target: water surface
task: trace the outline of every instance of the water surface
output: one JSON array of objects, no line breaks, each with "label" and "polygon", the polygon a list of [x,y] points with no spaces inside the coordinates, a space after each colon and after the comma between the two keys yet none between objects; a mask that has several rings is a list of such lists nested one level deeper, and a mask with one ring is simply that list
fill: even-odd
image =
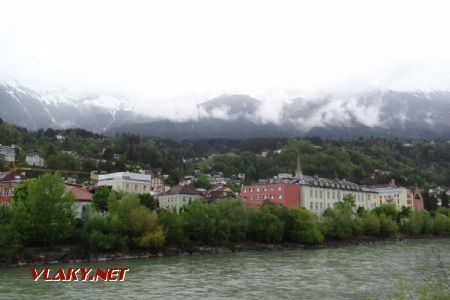
[{"label": "water surface", "polygon": [[[34,282],[28,268],[0,268],[0,299],[45,298],[84,299],[117,299],[125,297],[131,299],[206,299],[231,298],[254,299],[357,299],[366,292],[375,295],[379,295],[401,283],[424,283],[419,274],[429,272],[436,263],[436,253],[440,253],[442,259],[449,267],[450,263],[450,240],[423,240],[419,241],[407,241],[384,245],[354,246],[340,248],[275,252],[253,252],[229,254],[159,258],[144,260],[134,260],[84,264],[62,264],[64,268],[80,266],[85,267],[129,267],[125,282]],[[51,265],[51,269],[56,271],[57,265]]]}]

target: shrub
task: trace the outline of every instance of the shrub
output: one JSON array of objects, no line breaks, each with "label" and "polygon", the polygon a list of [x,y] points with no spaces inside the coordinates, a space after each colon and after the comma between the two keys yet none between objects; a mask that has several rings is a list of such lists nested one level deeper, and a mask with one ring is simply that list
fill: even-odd
[{"label": "shrub", "polygon": [[268,243],[273,242],[278,242],[282,240],[283,232],[283,225],[282,221],[267,208],[262,208],[259,210],[250,210],[249,215],[248,234],[249,238],[255,241]]},{"label": "shrub", "polygon": [[380,221],[377,215],[370,213],[368,213],[362,217],[363,224],[364,228],[364,234],[368,236],[374,236],[379,235],[380,229]]},{"label": "shrub", "polygon": [[163,226],[164,231],[166,238],[167,243],[171,245],[180,245],[186,243],[187,239],[184,233],[184,218],[183,214],[181,214],[174,212],[165,210],[161,210],[158,215],[158,223]]},{"label": "shrub", "polygon": [[220,218],[220,214],[216,206],[205,203],[200,200],[195,200],[187,206],[184,213],[185,227],[185,236],[189,238],[192,242],[200,244],[208,244],[212,245],[227,242],[230,238],[230,224],[228,220]]},{"label": "shrub", "polygon": [[385,214],[381,214],[379,217],[380,223],[380,235],[383,236],[388,237],[392,237],[397,235],[399,230],[397,223],[390,217],[386,216]]},{"label": "shrub", "polygon": [[447,235],[450,233],[450,219],[445,215],[438,213],[436,213],[433,223],[433,230],[435,234],[440,235],[442,236]]},{"label": "shrub", "polygon": [[318,227],[315,215],[312,213],[302,208],[294,208],[289,210],[287,219],[285,223],[285,230],[287,234],[289,241],[296,242],[301,242],[310,244],[314,244],[322,242],[324,238]]}]

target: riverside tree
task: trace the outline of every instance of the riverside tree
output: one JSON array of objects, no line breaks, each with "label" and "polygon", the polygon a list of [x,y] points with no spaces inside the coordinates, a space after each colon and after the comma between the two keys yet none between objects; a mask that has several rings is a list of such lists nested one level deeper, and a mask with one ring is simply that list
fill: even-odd
[{"label": "riverside tree", "polygon": [[73,206],[74,200],[72,194],[67,194],[60,175],[46,173],[32,180],[22,181],[19,185],[15,194],[12,209],[16,227],[25,245],[32,246],[46,246],[50,247],[62,242],[69,238],[72,233],[74,223]]}]

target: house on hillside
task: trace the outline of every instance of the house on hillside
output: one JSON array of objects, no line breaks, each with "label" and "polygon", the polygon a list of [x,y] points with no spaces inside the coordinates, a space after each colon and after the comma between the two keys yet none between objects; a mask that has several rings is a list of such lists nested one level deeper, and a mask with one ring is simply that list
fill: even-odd
[{"label": "house on hillside", "polygon": [[44,167],[45,165],[45,161],[36,150],[32,150],[28,152],[26,156],[26,161],[27,165],[32,166],[40,167]]},{"label": "house on hillside", "polygon": [[217,186],[213,188],[206,192],[205,197],[206,201],[211,202],[213,202],[218,199],[223,198],[236,198],[239,196],[234,192],[227,186]]},{"label": "house on hillside", "polygon": [[148,174],[135,173],[129,172],[118,172],[116,173],[111,173],[102,175],[98,175],[98,181],[97,186],[105,186],[109,187],[113,190],[117,191],[121,191],[129,193],[145,194],[151,192],[151,182],[152,176]]},{"label": "house on hillside", "polygon": [[25,179],[25,175],[21,174],[16,171],[10,171],[8,172],[0,172],[0,205],[10,205],[13,199],[14,192],[15,188],[20,182],[21,181]]},{"label": "house on hillside", "polygon": [[0,159],[5,161],[8,162],[14,162],[15,160],[15,147],[13,146],[4,146],[0,144]]},{"label": "house on hillside", "polygon": [[75,199],[74,206],[74,210],[75,218],[81,218],[83,214],[84,210],[85,212],[87,208],[90,205],[93,198],[93,194],[88,191],[88,190],[76,185],[66,185],[66,192],[68,193],[72,193]]},{"label": "house on hillside", "polygon": [[171,210],[173,209],[178,212],[182,210],[184,207],[190,203],[196,198],[200,197],[200,193],[191,185],[186,185],[182,186],[176,186],[172,187],[169,191],[159,194],[158,197],[159,207],[165,209]]}]

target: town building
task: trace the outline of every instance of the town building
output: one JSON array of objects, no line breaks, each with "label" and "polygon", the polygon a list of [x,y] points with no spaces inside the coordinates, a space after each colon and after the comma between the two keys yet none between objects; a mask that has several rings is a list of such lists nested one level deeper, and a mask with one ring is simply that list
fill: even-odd
[{"label": "town building", "polygon": [[274,203],[280,206],[291,207],[300,207],[300,190],[298,184],[290,183],[258,183],[241,187],[240,196],[247,206],[251,207],[255,207],[262,203],[266,200],[269,200]]},{"label": "town building", "polygon": [[336,203],[343,200],[345,196],[350,195],[354,196],[356,207],[362,207],[366,209],[374,209],[377,205],[377,197],[376,193],[361,186],[346,180],[332,179],[323,178],[316,176],[308,176],[303,174],[299,157],[297,160],[297,167],[295,177],[288,173],[283,173],[274,178],[267,180],[263,180],[257,184],[241,187],[241,197],[245,202],[247,206],[254,207],[261,203],[265,200],[269,200],[281,206],[292,207],[303,207],[317,213],[322,213],[328,208],[334,207]]},{"label": "town building", "polygon": [[206,201],[211,202],[213,202],[218,199],[223,198],[237,198],[237,194],[231,190],[228,186],[216,186],[205,193],[205,197]]},{"label": "town building", "polygon": [[164,188],[164,184],[165,182],[163,177],[161,176],[152,176],[150,183],[151,188],[152,192],[154,190],[158,190],[162,188]]},{"label": "town building", "polygon": [[7,172],[1,172],[0,175],[0,205],[10,205],[13,199],[14,192],[15,188],[20,182],[21,180],[25,179],[25,178],[24,174],[19,174],[18,172],[14,171],[11,171]]},{"label": "town building", "polygon": [[417,186],[414,187],[407,190],[407,207],[408,207],[415,211],[417,210],[424,209],[424,202],[423,197],[421,191]]},{"label": "town building", "polygon": [[45,161],[36,150],[32,150],[28,152],[26,156],[26,161],[27,165],[31,166],[44,167],[45,165]]},{"label": "town building", "polygon": [[200,197],[200,193],[191,185],[186,185],[182,186],[181,185],[172,187],[169,191],[159,194],[158,197],[159,207],[164,209],[173,210],[180,212],[186,205],[190,203],[196,198]]},{"label": "town building", "polygon": [[82,187],[74,185],[66,185],[66,191],[67,193],[71,193],[74,197],[75,200],[73,208],[74,208],[74,212],[75,218],[82,218],[83,213],[86,211],[87,207],[92,204],[91,203],[93,198],[92,192],[91,194],[88,190],[82,188]]},{"label": "town building", "polygon": [[116,172],[118,173],[113,173],[98,175],[98,181],[97,186],[105,186],[109,187],[113,190],[117,191],[121,191],[129,193],[134,193],[143,194],[151,192],[151,180],[152,176],[147,174],[134,173],[130,172]]},{"label": "town building", "polygon": [[361,207],[369,210],[374,208],[378,205],[376,201],[377,197],[376,193],[359,185],[346,180],[332,179],[323,178],[316,176],[306,176],[304,175],[299,182],[301,193],[301,206],[317,213],[323,213],[328,208],[333,208],[337,202],[341,201],[348,195],[352,195],[355,201],[355,207],[357,208]]},{"label": "town building", "polygon": [[395,184],[395,180],[393,178],[389,184],[381,185],[373,185],[368,187],[368,190],[372,191],[377,193],[377,205],[387,204],[391,204],[395,205],[397,209],[401,209],[401,207],[408,207],[407,198],[407,189],[403,187],[399,187]]},{"label": "town building", "polygon": [[0,159],[1,159],[7,162],[14,162],[15,160],[15,147],[13,146],[4,146],[0,144]]}]

